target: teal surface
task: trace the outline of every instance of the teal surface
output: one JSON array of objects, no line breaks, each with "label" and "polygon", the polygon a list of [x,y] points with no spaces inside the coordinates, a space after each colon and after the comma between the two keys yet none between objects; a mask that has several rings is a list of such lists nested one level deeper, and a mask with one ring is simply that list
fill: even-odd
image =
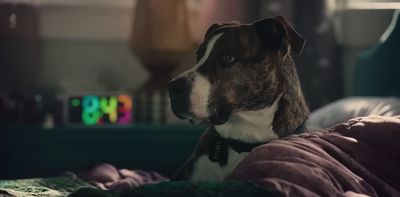
[{"label": "teal surface", "polygon": [[383,36],[383,42],[379,43],[375,46],[360,54],[357,60],[354,71],[354,78],[351,93],[352,96],[400,96],[400,24],[399,15],[400,11],[396,11],[391,24]]},{"label": "teal surface", "polygon": [[136,125],[129,127],[116,127],[96,128],[86,127],[45,129],[35,128],[23,128],[3,129],[0,133],[0,152],[1,158],[0,179],[12,179],[30,177],[39,177],[58,176],[64,171],[82,172],[87,170],[100,163],[109,163],[119,168],[150,170],[159,172],[167,176],[171,176],[174,172],[184,161],[191,153],[200,135],[205,128],[200,126],[170,125]]}]

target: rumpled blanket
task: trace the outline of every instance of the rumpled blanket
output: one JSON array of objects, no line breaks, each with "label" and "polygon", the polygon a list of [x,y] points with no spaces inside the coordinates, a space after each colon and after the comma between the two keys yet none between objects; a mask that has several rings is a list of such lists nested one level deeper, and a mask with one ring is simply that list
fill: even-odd
[{"label": "rumpled blanket", "polygon": [[169,180],[166,177],[156,172],[150,171],[134,170],[122,169],[118,169],[110,164],[100,164],[89,171],[84,173],[77,174],[69,173],[70,175],[75,176],[88,182],[96,186],[97,188],[105,190],[122,191],[126,191],[140,186],[146,184],[152,183],[156,183]]},{"label": "rumpled blanket", "polygon": [[253,181],[264,187],[275,190],[286,196],[359,196],[363,194],[370,196],[400,196],[400,117],[364,117],[351,119],[346,123],[342,123],[327,131],[306,133],[299,135],[293,135],[286,138],[274,141],[256,148],[242,161],[232,173],[225,178],[229,180],[244,180]]},{"label": "rumpled blanket", "polygon": [[[226,183],[231,184],[231,180],[245,181],[254,182],[268,191],[277,192],[283,196],[309,197],[316,196],[345,196],[349,197],[380,196],[400,196],[400,117],[392,117],[373,116],[352,119],[345,123],[339,124],[329,130],[293,135],[255,148],[226,178]],[[78,176],[89,181],[103,189],[124,191],[148,183],[156,183],[168,179],[154,172],[119,170],[108,164],[103,164],[87,173]],[[206,192],[185,182],[178,183],[170,182],[163,182],[160,186],[152,184],[144,186],[143,192],[139,187],[129,192],[127,196],[136,196],[137,191],[141,191],[140,196],[152,196],[172,194],[182,190],[192,193],[199,193],[199,196],[207,196],[205,193],[223,195],[225,190],[231,191],[225,187],[206,187],[211,190]],[[118,195],[114,193],[102,193],[109,195],[113,194]]]}]

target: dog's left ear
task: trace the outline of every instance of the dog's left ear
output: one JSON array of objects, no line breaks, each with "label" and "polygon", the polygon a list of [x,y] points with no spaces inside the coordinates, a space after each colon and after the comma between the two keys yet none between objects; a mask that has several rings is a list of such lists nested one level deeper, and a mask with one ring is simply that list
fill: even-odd
[{"label": "dog's left ear", "polygon": [[221,24],[217,22],[211,25],[208,29],[205,34],[204,39],[207,39],[213,32],[219,30],[217,29],[222,29],[223,27],[230,26],[236,26],[241,24],[237,21],[230,21],[230,22],[222,24]]},{"label": "dog's left ear", "polygon": [[305,39],[301,35],[297,33],[294,29],[282,16],[278,16],[278,17],[261,20],[254,23],[251,25],[255,28],[259,38],[265,47],[269,49],[278,50],[282,47],[284,39],[286,39],[290,45],[292,50],[297,54],[301,53],[304,47],[305,43]]},{"label": "dog's left ear", "polygon": [[214,31],[222,26],[220,23],[216,22],[217,23],[212,24],[208,29],[205,34],[204,39],[205,39]]}]

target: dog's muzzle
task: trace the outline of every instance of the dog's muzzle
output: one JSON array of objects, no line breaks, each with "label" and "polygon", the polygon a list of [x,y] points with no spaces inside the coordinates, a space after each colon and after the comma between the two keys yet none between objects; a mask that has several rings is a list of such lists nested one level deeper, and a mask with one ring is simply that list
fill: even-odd
[{"label": "dog's muzzle", "polygon": [[232,112],[231,108],[228,104],[225,99],[218,99],[218,101],[213,103],[207,110],[209,111],[208,117],[204,117],[200,118],[195,115],[191,109],[193,104],[190,98],[192,93],[193,85],[192,81],[189,77],[183,76],[179,76],[169,82],[168,86],[170,102],[172,111],[178,118],[183,119],[187,119],[193,123],[199,122],[206,121],[210,122],[211,124],[218,125],[224,124],[229,118]]},{"label": "dog's muzzle", "polygon": [[191,115],[189,111],[190,107],[190,102],[191,84],[188,78],[186,77],[179,77],[172,80],[168,83],[169,99],[170,97],[171,108],[173,112],[177,117],[182,119],[187,118]]}]

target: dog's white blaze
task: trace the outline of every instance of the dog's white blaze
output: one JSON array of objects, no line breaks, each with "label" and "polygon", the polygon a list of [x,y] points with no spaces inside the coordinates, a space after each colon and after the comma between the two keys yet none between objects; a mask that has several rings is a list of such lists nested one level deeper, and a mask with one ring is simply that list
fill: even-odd
[{"label": "dog's white blaze", "polygon": [[199,119],[206,118],[208,117],[208,109],[207,111],[208,99],[209,95],[211,86],[210,82],[204,77],[196,72],[194,77],[191,95],[190,96],[190,100],[192,104],[191,111],[195,117]]},{"label": "dog's white blaze", "polygon": [[214,162],[209,160],[208,155],[204,155],[200,157],[194,165],[193,172],[191,178],[192,181],[200,180],[211,181],[217,181],[222,180],[230,173],[231,173],[234,169],[244,157],[248,155],[248,153],[239,153],[230,148],[229,147],[228,154],[228,158],[227,165],[220,167],[219,163],[218,162]]},{"label": "dog's white blaze", "polygon": [[178,76],[178,77],[183,76],[187,76],[191,74],[196,71],[197,71],[198,68],[205,63],[212,51],[216,42],[223,34],[224,33],[220,33],[215,35],[214,35],[209,41],[207,44],[206,50],[202,57],[200,59],[197,63],[198,64],[194,65],[191,69],[185,71]]},{"label": "dog's white blaze", "polygon": [[274,133],[272,123],[273,123],[275,112],[277,111],[278,105],[280,98],[274,101],[273,105],[266,107],[263,109],[255,111],[241,111],[235,114],[231,115],[230,119],[226,123],[222,125],[216,125],[215,127],[217,131],[222,137],[227,138],[235,139],[250,143],[257,143],[264,142],[280,138]]},{"label": "dog's white blaze", "polygon": [[207,44],[206,50],[204,54],[200,59],[196,65],[191,69],[189,70],[197,70],[197,68],[204,64],[208,58],[211,53],[212,49],[213,49],[216,42],[223,34],[224,33],[221,33],[214,35],[209,41]]},{"label": "dog's white blaze", "polygon": [[185,72],[185,74],[191,74],[193,77],[192,87],[192,91],[190,97],[191,105],[192,103],[191,111],[195,117],[192,117],[198,119],[203,119],[208,117],[208,112],[207,108],[208,102],[208,98],[210,93],[211,85],[208,79],[207,79],[199,73],[197,71],[198,68],[205,63],[209,56],[216,42],[224,33],[220,33],[215,35],[209,40],[205,53],[195,66],[191,69]]}]

